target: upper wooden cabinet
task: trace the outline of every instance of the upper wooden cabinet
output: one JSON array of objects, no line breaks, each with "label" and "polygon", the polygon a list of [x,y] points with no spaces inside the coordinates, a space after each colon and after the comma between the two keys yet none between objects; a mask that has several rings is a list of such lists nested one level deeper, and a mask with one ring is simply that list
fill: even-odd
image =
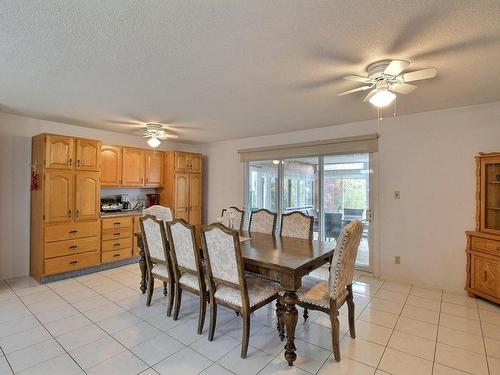
[{"label": "upper wooden cabinet", "polygon": [[122,153],[122,163],[123,167],[122,172],[122,184],[125,186],[143,187],[145,181],[144,177],[145,163],[145,150],[136,148],[132,148],[124,147]]},{"label": "upper wooden cabinet", "polygon": [[44,221],[48,223],[57,222],[63,223],[66,222],[70,222],[73,220],[74,206],[74,197],[73,193],[74,189],[74,172],[56,171],[46,171],[44,177],[44,184],[45,188],[43,212]]},{"label": "upper wooden cabinet", "polygon": [[189,168],[189,153],[176,151],[173,153],[174,159],[174,168],[175,172],[178,172],[183,173],[188,172]]},{"label": "upper wooden cabinet", "polygon": [[163,166],[163,152],[158,151],[154,150],[147,150],[145,157],[145,187],[161,187],[163,178],[162,174]]},{"label": "upper wooden cabinet", "polygon": [[83,173],[76,173],[76,181],[75,188],[76,192],[75,207],[75,220],[79,221],[88,220],[96,220],[99,218],[100,210],[100,189],[99,172],[89,172]]},{"label": "upper wooden cabinet", "polygon": [[84,171],[99,171],[101,162],[101,142],[93,140],[81,139],[76,139],[76,169]]},{"label": "upper wooden cabinet", "polygon": [[122,182],[122,148],[113,146],[101,146],[101,185],[104,187],[116,187],[121,186]]},{"label": "upper wooden cabinet", "polygon": [[201,154],[194,153],[190,153],[189,156],[189,168],[190,172],[195,173],[201,173],[202,169],[202,158]]},{"label": "upper wooden cabinet", "polygon": [[56,169],[73,169],[74,161],[74,138],[66,136],[52,135],[45,135],[45,163],[44,161],[45,168]]}]

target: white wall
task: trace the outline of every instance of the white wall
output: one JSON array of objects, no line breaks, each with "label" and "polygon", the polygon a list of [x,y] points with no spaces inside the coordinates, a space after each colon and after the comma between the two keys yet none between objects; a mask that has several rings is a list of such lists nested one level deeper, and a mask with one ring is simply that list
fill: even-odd
[{"label": "white wall", "polygon": [[[44,132],[99,139],[108,144],[133,146],[147,148],[145,141],[142,137],[132,136],[93,129],[40,120],[3,113],[0,113],[0,251],[0,280],[6,278],[25,275],[29,274],[30,212],[30,172],[31,150],[31,137]],[[161,146],[162,150],[174,149],[189,151],[197,151],[198,147],[179,143],[165,142]]]},{"label": "white wall", "polygon": [[[380,230],[380,276],[384,278],[410,282],[418,285],[458,290],[463,288],[465,280],[465,230],[474,228],[475,202],[475,172],[474,155],[479,152],[498,151],[500,147],[500,102],[458,108],[384,119],[381,123],[379,145],[379,207],[376,213]],[[206,154],[205,177],[205,220],[213,221],[222,208],[231,205],[243,206],[243,193],[244,169],[238,158],[237,149],[310,141],[373,133],[378,131],[375,120],[261,137],[255,137],[208,144],[203,146],[202,151]],[[392,193],[396,190],[401,191],[401,200],[395,200]],[[394,265],[394,255],[401,255],[401,265]]]}]

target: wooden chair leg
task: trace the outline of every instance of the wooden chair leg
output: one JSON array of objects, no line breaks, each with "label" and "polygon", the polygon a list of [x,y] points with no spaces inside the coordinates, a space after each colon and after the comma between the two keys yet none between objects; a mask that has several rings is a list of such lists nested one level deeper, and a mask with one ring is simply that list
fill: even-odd
[{"label": "wooden chair leg", "polygon": [[147,288],[147,297],[146,306],[150,306],[151,304],[153,294],[154,284],[154,279],[151,274],[149,274]]},{"label": "wooden chair leg", "polygon": [[347,287],[349,294],[347,298],[348,314],[348,318],[350,334],[351,337],[354,338],[356,337],[355,328],[355,306],[353,298],[352,288],[352,284]]},{"label": "wooden chair leg", "polygon": [[280,297],[279,296],[276,302],[276,308],[277,324],[277,328],[279,335],[281,341],[283,341],[285,337],[284,320],[283,314],[284,312],[284,306],[280,299]]},{"label": "wooden chair leg", "polygon": [[216,300],[211,299],[210,302],[210,323],[208,339],[209,341],[213,341],[217,317],[217,305],[215,301]]},{"label": "wooden chair leg", "polygon": [[182,289],[178,283],[176,281],[175,286],[175,299],[174,312],[173,319],[176,320],[178,319],[179,312],[182,298]]},{"label": "wooden chair leg", "polygon": [[304,308],[303,315],[304,321],[307,321],[308,317],[309,317],[308,310],[307,308]]},{"label": "wooden chair leg", "polygon": [[172,282],[168,282],[167,287],[168,285],[167,302],[167,316],[170,317],[172,313],[172,309],[174,302],[174,283]]},{"label": "wooden chair leg", "polygon": [[241,354],[241,358],[246,358],[248,349],[250,332],[250,314],[246,313],[248,314],[243,314],[243,330]]},{"label": "wooden chair leg", "polygon": [[201,292],[200,293],[200,307],[199,318],[198,329],[197,333],[200,335],[202,334],[205,320],[206,310],[206,300],[205,293]]},{"label": "wooden chair leg", "polygon": [[336,302],[337,301],[333,300],[333,304],[331,301],[330,319],[331,323],[332,345],[333,349],[334,357],[336,361],[340,361],[340,357],[339,336],[339,322],[338,317],[339,313],[337,308],[336,306]]}]

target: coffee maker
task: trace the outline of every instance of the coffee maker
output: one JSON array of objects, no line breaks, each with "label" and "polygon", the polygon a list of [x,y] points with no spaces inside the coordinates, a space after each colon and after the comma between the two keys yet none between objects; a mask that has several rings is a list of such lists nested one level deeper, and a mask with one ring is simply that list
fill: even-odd
[{"label": "coffee maker", "polygon": [[130,203],[128,194],[122,194],[120,197],[120,201],[122,205],[122,210],[130,210],[131,208],[131,203]]}]

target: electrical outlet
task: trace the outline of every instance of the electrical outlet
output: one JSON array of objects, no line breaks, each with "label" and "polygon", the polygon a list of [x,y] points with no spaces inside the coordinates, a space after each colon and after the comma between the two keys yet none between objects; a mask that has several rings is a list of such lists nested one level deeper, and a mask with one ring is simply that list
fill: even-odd
[{"label": "electrical outlet", "polygon": [[400,256],[395,256],[395,264],[400,264],[401,262]]},{"label": "electrical outlet", "polygon": [[400,199],[400,191],[394,191],[394,199]]}]

